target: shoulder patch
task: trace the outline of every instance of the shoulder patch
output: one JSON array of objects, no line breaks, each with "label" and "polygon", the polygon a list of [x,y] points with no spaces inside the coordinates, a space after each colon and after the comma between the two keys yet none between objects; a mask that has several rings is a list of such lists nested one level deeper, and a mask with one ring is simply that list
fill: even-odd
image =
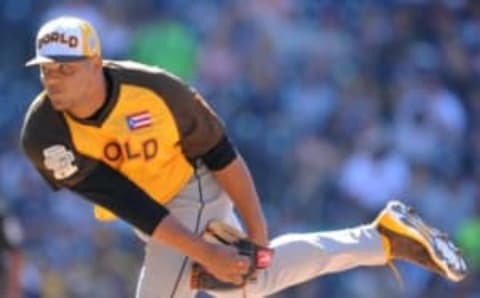
[{"label": "shoulder patch", "polygon": [[55,179],[60,180],[66,179],[74,174],[78,171],[78,167],[74,164],[75,160],[75,157],[72,151],[68,150],[64,145],[57,144],[49,147],[43,150],[44,162],[45,168],[53,171]]}]

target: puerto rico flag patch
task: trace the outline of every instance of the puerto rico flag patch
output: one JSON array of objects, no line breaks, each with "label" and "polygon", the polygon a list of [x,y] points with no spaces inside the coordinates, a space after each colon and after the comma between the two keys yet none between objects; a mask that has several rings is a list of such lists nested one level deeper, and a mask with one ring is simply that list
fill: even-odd
[{"label": "puerto rico flag patch", "polygon": [[129,115],[126,118],[128,127],[130,131],[136,130],[142,128],[148,127],[152,125],[152,119],[151,114],[147,111],[144,111]]}]

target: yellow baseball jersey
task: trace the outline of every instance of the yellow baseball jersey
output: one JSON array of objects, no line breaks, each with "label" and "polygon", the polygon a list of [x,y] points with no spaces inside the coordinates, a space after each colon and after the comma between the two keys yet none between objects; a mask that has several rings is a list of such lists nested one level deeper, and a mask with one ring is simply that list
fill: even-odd
[{"label": "yellow baseball jersey", "polygon": [[[21,140],[25,152],[41,175],[55,188],[69,188],[85,196],[96,204],[96,217],[102,220],[112,219],[121,212],[112,200],[117,198],[104,198],[116,194],[112,189],[128,184],[138,188],[150,198],[160,205],[167,203],[181,190],[193,174],[194,169],[193,160],[206,155],[207,159],[231,160],[225,152],[225,134],[223,125],[217,116],[197,92],[174,76],[160,69],[132,62],[104,61],[104,71],[108,84],[108,97],[106,103],[91,119],[78,119],[68,114],[54,110],[46,93],[42,92],[32,103],[25,117]],[[98,194],[97,190],[110,183],[115,180],[117,185]],[[136,208],[135,200],[131,202],[122,208]],[[103,179],[104,176],[112,176],[110,180]]]}]

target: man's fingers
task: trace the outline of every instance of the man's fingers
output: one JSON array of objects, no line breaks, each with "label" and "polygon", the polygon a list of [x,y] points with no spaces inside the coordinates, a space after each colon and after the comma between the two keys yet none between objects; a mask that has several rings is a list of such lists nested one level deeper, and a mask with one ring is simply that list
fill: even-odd
[{"label": "man's fingers", "polygon": [[243,256],[239,256],[236,261],[236,266],[239,273],[243,274],[247,273],[250,267],[250,260],[247,258]]},{"label": "man's fingers", "polygon": [[243,283],[244,279],[242,275],[241,274],[233,273],[234,274],[229,274],[225,276],[216,276],[218,279],[223,281],[226,282],[232,283],[236,285],[240,285]]},{"label": "man's fingers", "polygon": [[231,275],[230,278],[230,282],[236,285],[241,285],[243,282],[243,276],[241,275]]}]

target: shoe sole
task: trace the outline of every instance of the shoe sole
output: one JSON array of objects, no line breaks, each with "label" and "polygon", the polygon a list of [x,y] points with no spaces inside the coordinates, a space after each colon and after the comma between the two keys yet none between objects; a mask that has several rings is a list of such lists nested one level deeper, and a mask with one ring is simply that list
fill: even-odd
[{"label": "shoe sole", "polygon": [[442,270],[447,278],[455,282],[461,281],[467,274],[468,269],[466,263],[459,250],[449,238],[447,234],[427,225],[416,213],[413,208],[409,207],[398,201],[393,201],[388,204],[386,208],[379,217],[379,223],[386,228],[394,231],[399,234],[412,238],[426,248],[431,258]]}]

